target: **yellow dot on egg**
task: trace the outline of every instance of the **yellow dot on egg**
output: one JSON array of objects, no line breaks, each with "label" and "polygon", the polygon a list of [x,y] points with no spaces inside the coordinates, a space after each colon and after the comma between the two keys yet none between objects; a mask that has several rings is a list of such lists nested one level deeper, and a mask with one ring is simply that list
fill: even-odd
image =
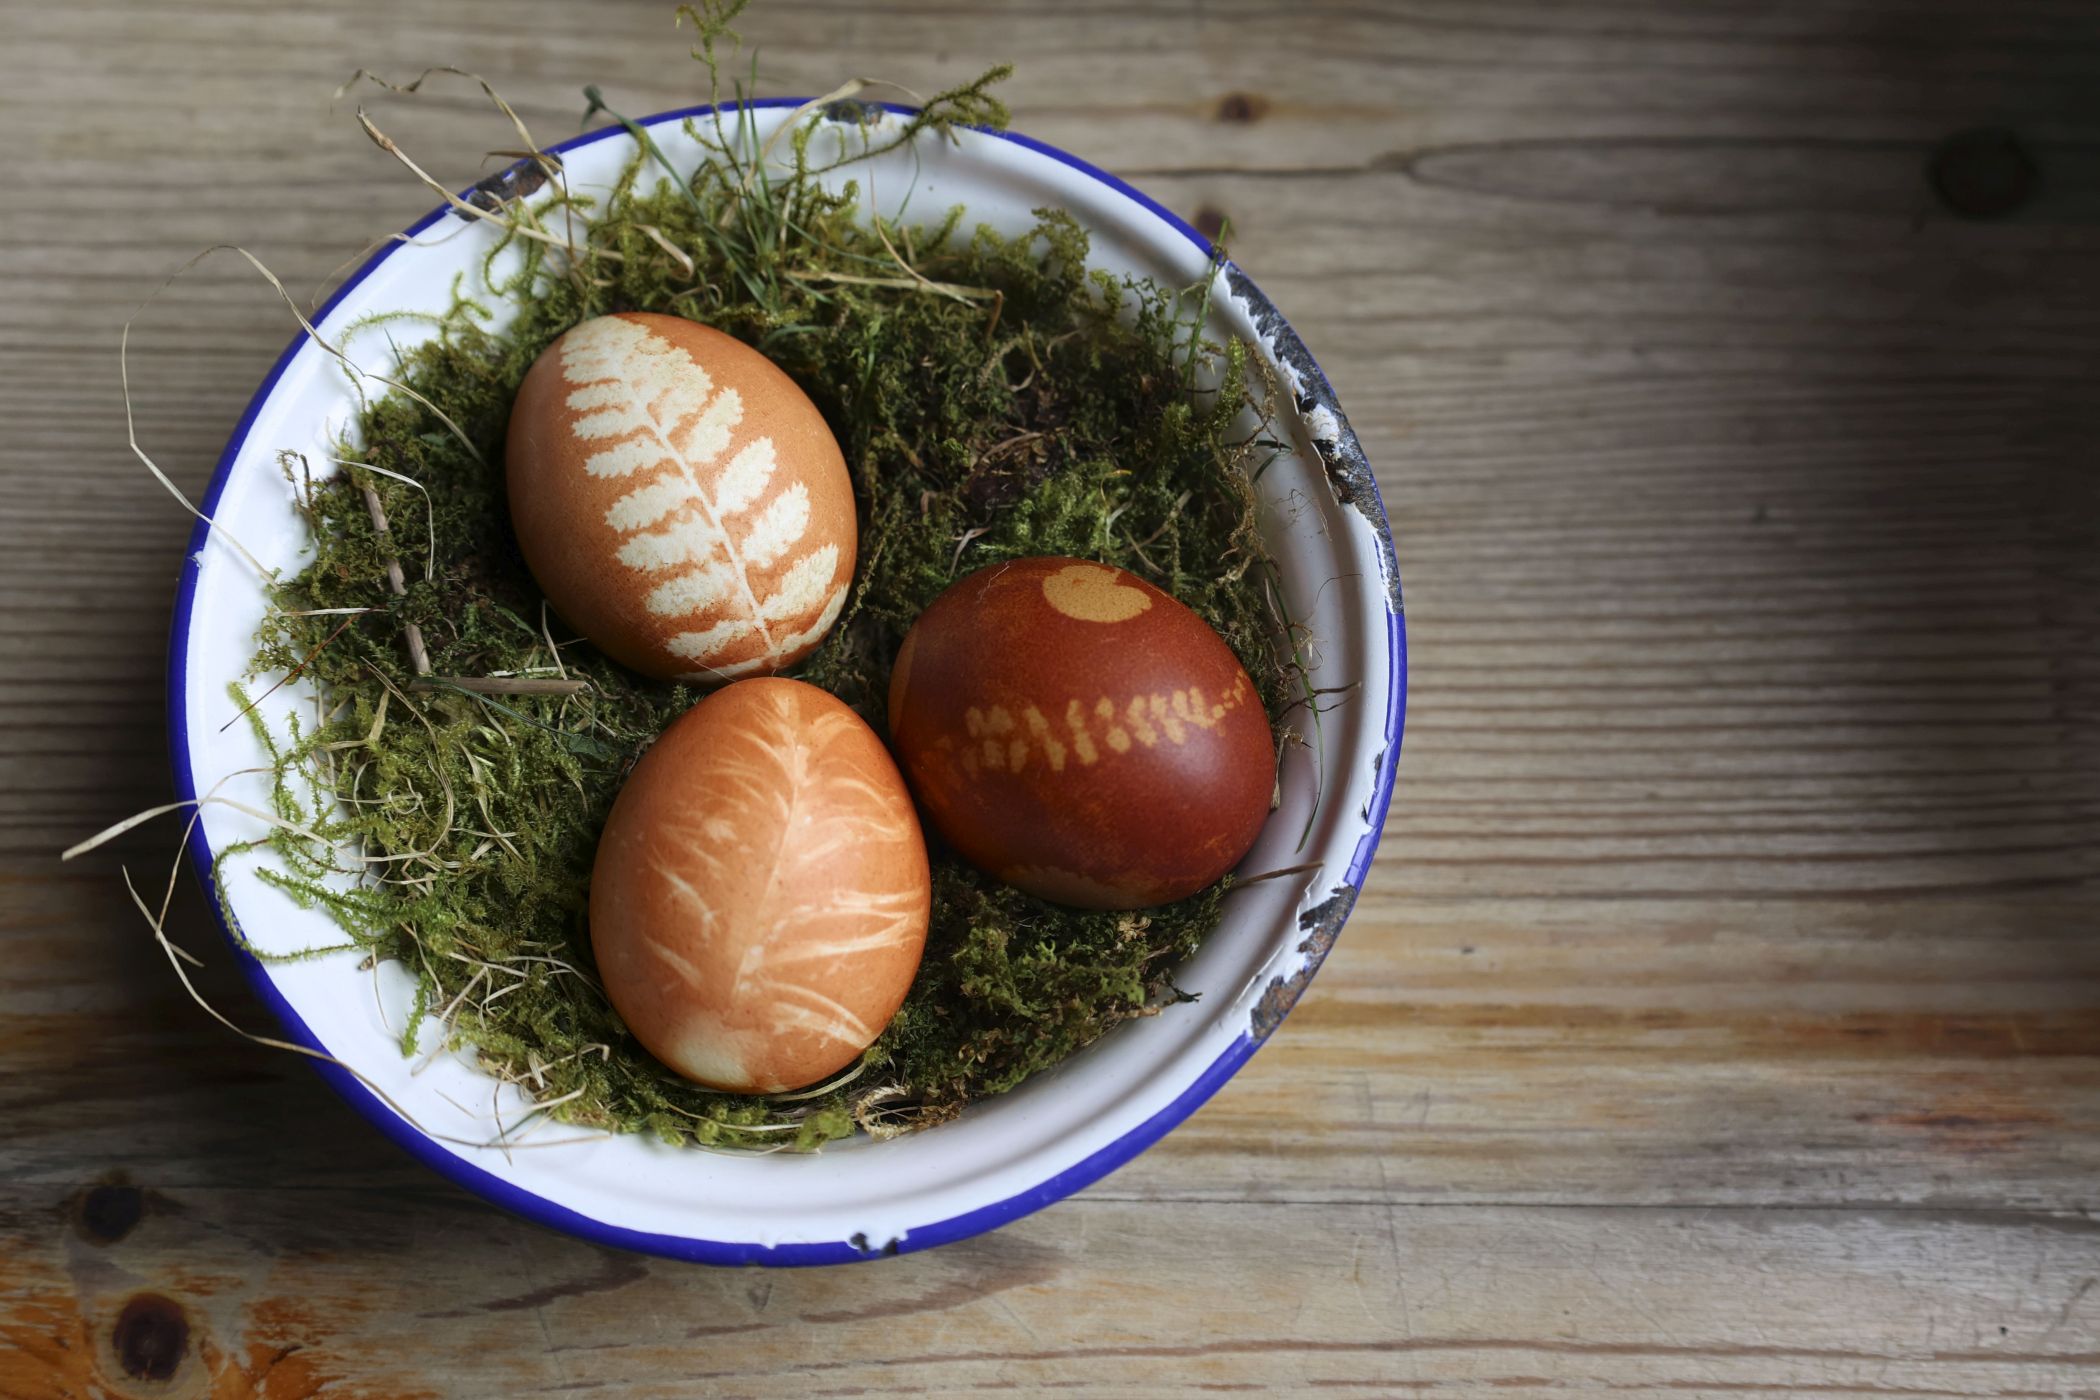
[{"label": "yellow dot on egg", "polygon": [[1166,696],[1155,694],[1148,699],[1153,719],[1158,722],[1170,741],[1178,745],[1186,741],[1187,731],[1176,716],[1170,710]]},{"label": "yellow dot on egg", "polygon": [[1181,721],[1208,730],[1214,723],[1203,705],[1199,690],[1192,688],[1185,691],[1175,691],[1171,697],[1174,713]]},{"label": "yellow dot on egg", "polygon": [[1149,748],[1155,746],[1159,737],[1146,715],[1146,697],[1132,697],[1125,713],[1126,722],[1139,741]]},{"label": "yellow dot on egg", "polygon": [[1106,733],[1106,741],[1113,750],[1118,753],[1124,753],[1128,751],[1131,745],[1130,735],[1120,726],[1112,726]]},{"label": "yellow dot on egg", "polygon": [[1005,748],[996,739],[986,738],[982,744],[982,762],[985,767],[994,771],[1004,771]]},{"label": "yellow dot on egg", "polygon": [[1084,767],[1097,762],[1098,754],[1087,726],[1084,709],[1076,698],[1067,703],[1066,724],[1071,733],[1074,753]]},{"label": "yellow dot on egg", "polygon": [[1053,734],[1049,723],[1039,709],[1031,705],[1024,710],[1023,719],[1030,736],[1042,745],[1046,759],[1053,772],[1062,772],[1065,765],[1066,748]]},{"label": "yellow dot on egg", "polygon": [[1151,599],[1143,590],[1121,581],[1119,571],[1097,564],[1073,563],[1044,578],[1041,585],[1044,597],[1056,611],[1075,620],[1096,623],[1115,623],[1129,620],[1151,607]]}]

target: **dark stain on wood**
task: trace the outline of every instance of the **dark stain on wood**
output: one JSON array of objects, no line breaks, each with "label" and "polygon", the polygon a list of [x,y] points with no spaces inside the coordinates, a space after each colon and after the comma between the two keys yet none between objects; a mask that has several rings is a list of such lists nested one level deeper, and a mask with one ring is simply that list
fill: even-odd
[{"label": "dark stain on wood", "polygon": [[139,1188],[119,1181],[95,1185],[79,1195],[75,1215],[76,1226],[82,1238],[97,1246],[108,1246],[124,1238],[140,1223],[146,1211],[145,1195]]},{"label": "dark stain on wood", "polygon": [[[686,1329],[682,1335],[691,1340],[733,1335],[765,1330],[776,1325],[770,1322],[754,1321],[745,1323],[713,1325],[708,1324],[696,1325]],[[597,1344],[593,1347],[553,1347],[549,1351],[580,1350],[621,1347],[629,1344],[624,1341]]]},{"label": "dark stain on wood", "polygon": [[1927,179],[1943,207],[1966,218],[1989,219],[2011,214],[2029,202],[2039,184],[2041,172],[2026,145],[2016,133],[2002,128],[1988,127],[1961,131],[1947,137],[1935,149],[1928,164]]},{"label": "dark stain on wood", "polygon": [[1191,225],[1204,237],[1216,245],[1223,234],[1227,218],[1224,212],[1209,204],[1205,204],[1196,211],[1191,220]]},{"label": "dark stain on wood", "polygon": [[1269,99],[1255,94],[1233,92],[1221,98],[1216,109],[1216,118],[1219,122],[1231,124],[1251,124],[1259,121],[1272,110],[1273,105]]},{"label": "dark stain on wood", "polygon": [[479,1313],[537,1310],[547,1304],[561,1299],[611,1292],[646,1278],[649,1273],[649,1262],[640,1256],[608,1250],[600,1252],[600,1266],[588,1276],[548,1285],[522,1293],[501,1297],[466,1308],[424,1313],[424,1317],[434,1319],[460,1318]]},{"label": "dark stain on wood", "polygon": [[800,1322],[819,1325],[840,1325],[958,1309],[1012,1289],[1055,1284],[1061,1271],[1059,1251],[1029,1240],[995,1236],[997,1247],[971,1257],[975,1266],[960,1276],[908,1297],[877,1295],[861,1306],[802,1313]]},{"label": "dark stain on wood", "polygon": [[141,1293],[131,1298],[120,1312],[112,1332],[112,1348],[125,1373],[136,1380],[167,1381],[174,1376],[188,1350],[190,1331],[188,1320],[180,1304],[158,1293]]}]

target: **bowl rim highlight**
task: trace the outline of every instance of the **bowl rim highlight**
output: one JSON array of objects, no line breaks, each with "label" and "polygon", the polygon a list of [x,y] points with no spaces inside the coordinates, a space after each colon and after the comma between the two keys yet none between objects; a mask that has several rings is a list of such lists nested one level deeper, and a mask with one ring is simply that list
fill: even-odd
[{"label": "bowl rim highlight", "polygon": [[[448,1152],[332,1059],[310,1060],[320,1077],[378,1130],[423,1164],[480,1197],[538,1223],[604,1245],[701,1262],[782,1265],[842,1263],[931,1247],[991,1230],[1071,1194],[1129,1161],[1194,1112],[1248,1060],[1282,1019],[1328,952],[1368,872],[1391,799],[1403,733],[1407,672],[1406,639],[1389,520],[1355,435],[1339,414],[1330,385],[1289,325],[1237,266],[1227,261],[1222,270],[1236,293],[1251,304],[1264,333],[1305,384],[1295,407],[1300,414],[1329,414],[1333,433],[1315,443],[1339,494],[1369,519],[1387,565],[1385,621],[1387,704],[1374,789],[1363,811],[1364,831],[1316,926],[1303,922],[1307,960],[1286,986],[1280,979],[1267,990],[1252,1028],[1241,1033],[1164,1107],[1087,1157],[1001,1200],[912,1228],[904,1239],[877,1246],[858,1234],[847,1240],[764,1244],[644,1231],[601,1221],[534,1192]],[[189,738],[188,667],[201,575],[193,562],[205,548],[223,492],[260,412],[308,338],[300,333],[281,353],[246,405],[213,470],[184,557],[171,620],[167,673],[167,722],[176,798],[193,804],[199,796]],[[218,924],[252,992],[271,1011],[291,1041],[325,1055],[328,1049],[278,988],[265,964],[240,944],[213,889],[213,850],[201,821],[191,828],[186,849]],[[1142,208],[1208,255],[1211,240],[1140,190],[1068,152],[1013,131],[958,126],[1051,159]],[[441,204],[365,260],[308,319],[318,327],[361,282],[413,239],[454,213]],[[644,129],[725,111],[802,108],[809,99],[780,97],[680,108],[636,119]],[[545,148],[555,154],[630,134],[616,123]],[[884,103],[889,113],[910,114],[915,108]]]}]

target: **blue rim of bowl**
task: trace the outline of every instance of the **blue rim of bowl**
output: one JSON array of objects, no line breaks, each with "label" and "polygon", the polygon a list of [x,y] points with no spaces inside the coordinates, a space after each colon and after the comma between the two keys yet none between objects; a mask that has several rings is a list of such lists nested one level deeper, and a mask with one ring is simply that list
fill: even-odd
[{"label": "blue rim of bowl", "polygon": [[[454,1155],[407,1122],[343,1067],[329,1060],[310,1061],[322,1079],[381,1132],[424,1165],[482,1198],[538,1223],[598,1244],[707,1264],[802,1266],[852,1262],[921,1250],[989,1231],[1070,1195],[1130,1161],[1206,1102],[1267,1039],[1245,1031],[1172,1102],[1110,1144],[1020,1193],[878,1243],[860,1234],[844,1241],[768,1245],[656,1233],[608,1224],[525,1190]],[[212,527],[201,518],[193,529],[178,586],[169,641],[167,720],[176,794],[185,803],[198,797],[188,744],[186,667],[201,555]],[[1392,796],[1403,730],[1407,665],[1403,614],[1389,607],[1387,636],[1390,694],[1376,788],[1364,813],[1367,826],[1342,881],[1352,899],[1368,871]],[[1149,196],[1119,178],[1053,146],[1008,130],[969,128],[1057,161],[1140,205],[1208,254],[1211,241]],[[208,900],[253,992],[282,1023],[290,1039],[321,1054],[330,1053],[277,988],[266,967],[236,940],[216,897]],[[221,455],[199,507],[204,518],[213,514],[255,420],[306,339],[294,337],[251,398]],[[310,320],[317,325],[404,243],[396,241],[376,253],[349,276]],[[201,823],[193,826],[187,848],[198,877],[211,892],[213,856]],[[643,128],[708,115],[719,109],[705,104],[638,119]],[[627,132],[613,124],[546,148],[558,154]],[[1373,523],[1390,551],[1390,525],[1373,481]],[[799,108],[808,99],[786,97],[749,100],[748,109]],[[404,231],[412,239],[453,212],[442,205]],[[1307,944],[1311,959],[1300,979],[1310,976],[1327,952],[1327,944]],[[880,103],[892,113],[911,114],[909,107]],[[1322,372],[1320,388],[1334,401]]]}]

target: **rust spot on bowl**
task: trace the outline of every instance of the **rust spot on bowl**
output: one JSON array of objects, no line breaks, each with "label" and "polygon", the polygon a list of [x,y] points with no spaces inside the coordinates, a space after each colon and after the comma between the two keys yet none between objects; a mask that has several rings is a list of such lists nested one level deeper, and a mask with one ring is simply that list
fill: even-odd
[{"label": "rust spot on bowl", "polygon": [[1306,933],[1297,950],[1308,956],[1304,964],[1289,978],[1278,977],[1272,980],[1256,1004],[1251,1019],[1252,1033],[1257,1040],[1265,1040],[1290,1011],[1332,947],[1342,925],[1353,908],[1358,892],[1356,886],[1344,884],[1336,887],[1326,899],[1300,915],[1300,926]]}]

